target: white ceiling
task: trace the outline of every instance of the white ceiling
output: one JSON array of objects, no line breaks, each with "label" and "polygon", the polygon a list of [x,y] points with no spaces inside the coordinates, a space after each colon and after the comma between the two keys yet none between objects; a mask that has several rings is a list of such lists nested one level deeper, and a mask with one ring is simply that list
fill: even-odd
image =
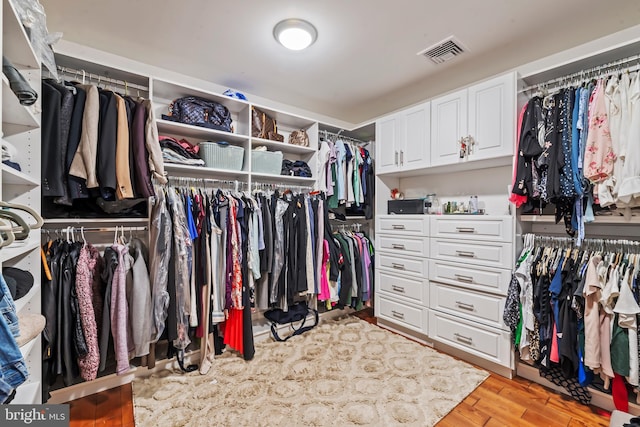
[{"label": "white ceiling", "polygon": [[[447,1],[409,0],[183,0],[179,1],[135,0],[39,0],[45,8],[49,32],[63,31],[64,39],[227,86],[248,93],[354,123],[361,123],[383,114],[438,94],[640,23],[640,0],[597,1],[587,0],[451,0]],[[278,45],[272,36],[273,26],[282,19],[294,17],[309,20],[318,30],[318,39],[312,47],[302,52],[291,52]],[[469,51],[446,64],[436,65],[415,53],[453,34]]]}]

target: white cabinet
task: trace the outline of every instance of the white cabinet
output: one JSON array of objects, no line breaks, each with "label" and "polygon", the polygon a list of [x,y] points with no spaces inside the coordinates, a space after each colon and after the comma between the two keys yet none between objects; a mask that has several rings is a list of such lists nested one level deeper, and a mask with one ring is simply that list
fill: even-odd
[{"label": "white cabinet", "polygon": [[[513,155],[513,149],[515,134],[515,73],[510,73],[444,96],[431,100],[431,166],[439,166],[474,160],[480,160]],[[469,148],[467,153],[462,153],[461,141],[465,138]]]},{"label": "white cabinet", "polygon": [[421,169],[429,166],[430,142],[430,114],[431,106],[430,102],[426,102],[380,119],[376,122],[376,137],[378,150],[376,158],[378,173],[385,173]]},{"label": "white cabinet", "polygon": [[[38,100],[31,106],[22,105],[11,89],[7,77],[2,73],[1,109],[0,114],[2,126],[0,134],[3,140],[14,146],[17,150],[12,160],[20,165],[21,171],[2,164],[0,179],[0,199],[5,202],[26,205],[40,213],[41,187],[41,132],[40,128],[41,112],[41,64],[30,43],[29,38],[9,0],[2,0],[2,53],[12,64],[38,94]],[[16,309],[19,319],[28,314],[41,314],[41,284],[40,229],[32,229],[26,239],[11,244],[0,249],[0,265],[13,267],[30,272],[34,279],[34,284],[28,293],[15,301]],[[40,404],[42,397],[41,388],[42,370],[41,334],[19,347],[28,369],[28,379],[17,388],[12,404]]]}]

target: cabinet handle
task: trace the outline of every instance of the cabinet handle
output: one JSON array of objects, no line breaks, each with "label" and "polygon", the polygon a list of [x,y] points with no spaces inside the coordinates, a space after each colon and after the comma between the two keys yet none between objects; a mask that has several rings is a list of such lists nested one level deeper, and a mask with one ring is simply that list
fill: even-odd
[{"label": "cabinet handle", "polygon": [[405,265],[403,264],[396,263],[392,263],[392,267],[395,269],[399,269],[403,270],[405,269]]},{"label": "cabinet handle", "polygon": [[475,253],[471,251],[466,251],[456,250],[456,254],[459,256],[463,257],[467,257],[471,258],[475,257]]},{"label": "cabinet handle", "polygon": [[396,285],[392,285],[392,290],[397,292],[404,293],[405,293],[405,291],[404,287],[401,287]]},{"label": "cabinet handle", "polygon": [[458,232],[465,233],[473,233],[475,232],[475,228],[471,227],[456,227],[456,231]]},{"label": "cabinet handle", "polygon": [[474,305],[458,301],[455,301],[456,305],[463,309],[471,311],[474,311],[475,309]]},{"label": "cabinet handle", "polygon": [[392,248],[394,249],[398,249],[403,250],[405,249],[405,245],[401,244],[392,244]]},{"label": "cabinet handle", "polygon": [[458,274],[454,274],[455,278],[460,281],[463,282],[469,283],[473,283],[473,277],[469,276],[462,275]]},{"label": "cabinet handle", "polygon": [[397,230],[403,230],[405,229],[405,225],[399,224],[394,224],[393,226],[392,224],[392,229]]},{"label": "cabinet handle", "polygon": [[457,333],[454,333],[454,336],[457,340],[467,344],[472,344],[473,341],[471,337],[467,337]]},{"label": "cabinet handle", "polygon": [[395,151],[395,160],[394,164],[397,165],[399,165],[398,156],[398,151]]},{"label": "cabinet handle", "polygon": [[404,320],[404,313],[399,312],[392,310],[391,312],[393,316],[394,317]]},{"label": "cabinet handle", "polygon": [[403,154],[403,150],[401,150],[400,153],[400,165],[403,166],[404,162],[403,158],[404,158]]}]

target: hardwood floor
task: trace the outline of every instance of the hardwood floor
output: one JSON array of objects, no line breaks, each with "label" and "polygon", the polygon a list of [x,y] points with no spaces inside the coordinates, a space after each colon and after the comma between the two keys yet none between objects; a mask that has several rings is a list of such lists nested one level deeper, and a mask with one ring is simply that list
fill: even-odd
[{"label": "hardwood floor", "polygon": [[[572,399],[525,379],[517,378],[510,380],[491,373],[489,378],[484,382],[437,424],[438,427],[513,426],[565,426],[569,427],[588,426],[609,426],[609,414],[596,408],[582,405]],[[127,427],[134,426],[132,392],[131,384],[123,386],[70,402],[70,427],[109,426],[118,426]],[[362,310],[357,316],[372,323],[377,323],[370,310]]]}]

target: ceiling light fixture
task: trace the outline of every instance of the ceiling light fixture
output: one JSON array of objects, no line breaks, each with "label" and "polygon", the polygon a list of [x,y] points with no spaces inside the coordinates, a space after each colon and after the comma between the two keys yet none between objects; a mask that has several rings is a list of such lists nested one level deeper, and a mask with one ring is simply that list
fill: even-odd
[{"label": "ceiling light fixture", "polygon": [[274,28],[274,37],[278,42],[288,49],[297,51],[305,49],[315,42],[317,38],[317,30],[312,24],[306,21],[298,19],[286,19],[279,22]]}]

